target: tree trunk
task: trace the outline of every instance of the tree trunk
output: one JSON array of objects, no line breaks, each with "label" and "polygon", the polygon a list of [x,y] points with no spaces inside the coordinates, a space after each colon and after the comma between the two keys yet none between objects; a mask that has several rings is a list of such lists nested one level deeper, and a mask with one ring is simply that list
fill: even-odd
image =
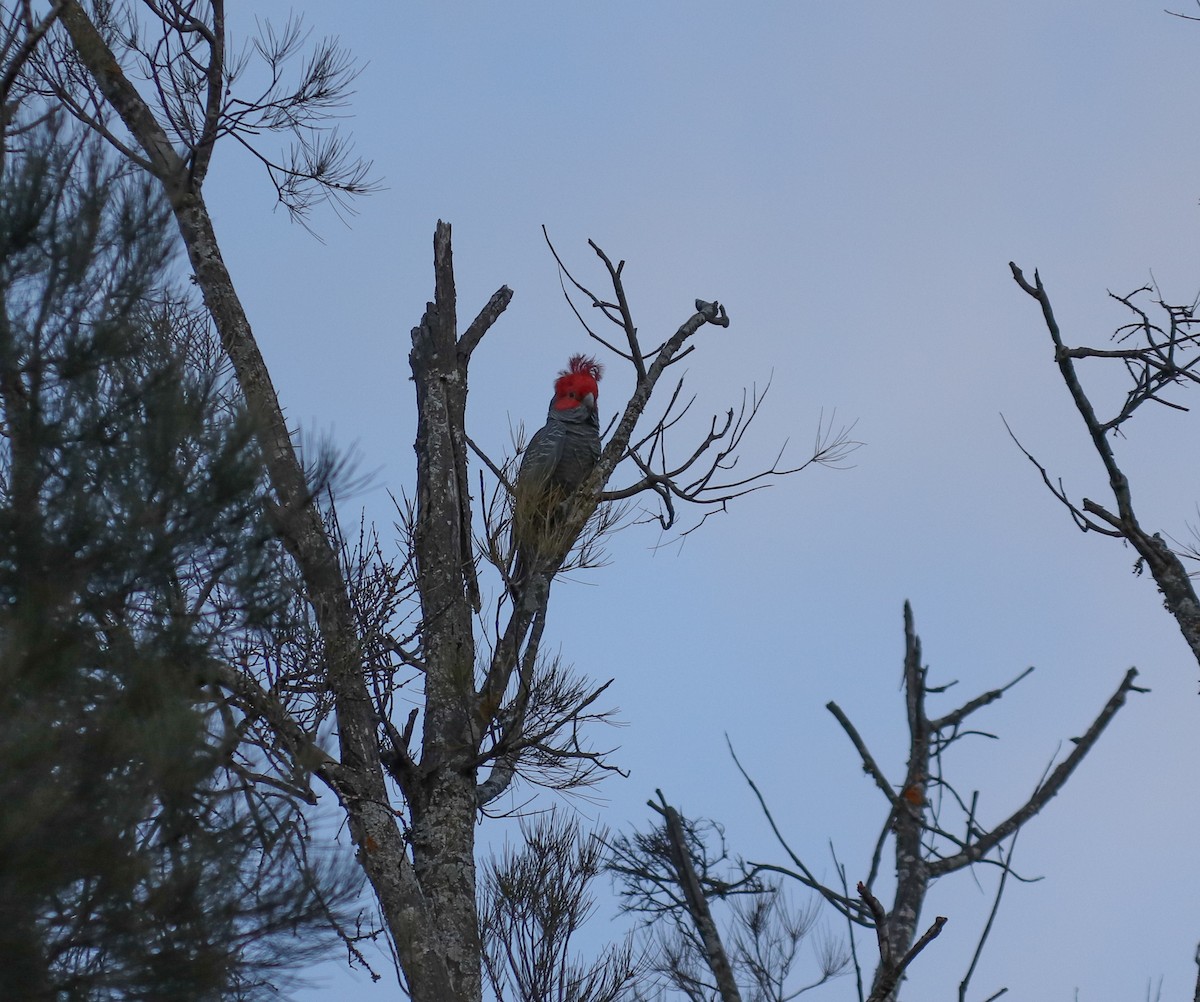
[{"label": "tree trunk", "polygon": [[410,361],[417,392],[417,515],[414,540],[422,614],[426,696],[421,760],[409,795],[413,822],[411,839],[414,867],[441,934],[455,999],[474,1000],[481,997],[480,949],[475,884],[474,836],[476,809],[476,759],[481,722],[476,710],[475,657],[471,594],[474,568],[469,562],[471,535],[469,498],[462,496],[466,488],[465,409],[467,390],[466,360],[457,343],[455,297],[449,225],[439,222],[434,239],[435,296],[419,326],[413,329]]}]

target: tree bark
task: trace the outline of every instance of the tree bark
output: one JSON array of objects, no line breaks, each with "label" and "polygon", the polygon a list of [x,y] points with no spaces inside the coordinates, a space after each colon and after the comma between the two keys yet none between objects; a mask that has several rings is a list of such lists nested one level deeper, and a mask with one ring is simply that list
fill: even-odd
[{"label": "tree bark", "polygon": [[[346,812],[352,838],[390,930],[416,1002],[442,1002],[453,997],[471,1001],[479,997],[478,949],[474,953],[474,971],[464,979],[450,976],[459,965],[447,961],[446,932],[440,929],[421,875],[432,867],[409,861],[404,837],[391,807],[377,742],[375,713],[363,676],[363,654],[337,552],[314,504],[270,376],[223,258],[207,208],[184,159],[175,151],[147,105],[123,73],[116,58],[80,4],[69,0],[61,15],[79,57],[146,155],[142,165],[160,182],[173,211],[199,288],[249,408],[258,420],[265,468],[278,501],[277,515],[282,533],[301,571],[326,652],[327,682],[334,695],[340,763],[318,766],[318,774],[333,789]],[[468,843],[473,835],[473,783],[464,777],[472,807],[465,827]],[[467,940],[468,946],[478,935],[473,923]],[[471,910],[473,914],[473,866],[465,876],[472,881]]]},{"label": "tree bark", "polygon": [[910,735],[910,752],[903,792],[894,801],[895,854],[897,883],[893,906],[887,918],[886,929],[888,949],[876,970],[872,985],[876,990],[889,981],[893,987],[886,994],[893,998],[899,974],[898,968],[916,939],[918,925],[929,883],[928,863],[923,852],[922,839],[925,829],[925,790],[929,774],[929,723],[925,711],[925,672],[921,662],[921,644],[915,632],[911,608],[906,601],[904,611],[906,649],[904,671],[907,712]]},{"label": "tree bark", "polygon": [[418,778],[409,793],[413,821],[411,839],[414,866],[440,929],[455,999],[478,999],[481,995],[480,951],[475,883],[474,830],[476,807],[476,763],[480,726],[475,710],[475,645],[473,629],[470,500],[466,492],[465,411],[467,392],[467,358],[457,343],[455,295],[449,225],[439,221],[434,238],[435,298],[412,333],[411,365],[417,392],[417,516],[414,537],[418,587],[422,610],[426,703]]},{"label": "tree bark", "polygon": [[730,962],[690,857],[680,817],[673,807],[664,803],[661,809],[651,801],[651,805],[663,815],[678,883],[683,892],[688,911],[702,943],[705,960],[714,976],[721,1002],[741,1002],[741,997]]}]

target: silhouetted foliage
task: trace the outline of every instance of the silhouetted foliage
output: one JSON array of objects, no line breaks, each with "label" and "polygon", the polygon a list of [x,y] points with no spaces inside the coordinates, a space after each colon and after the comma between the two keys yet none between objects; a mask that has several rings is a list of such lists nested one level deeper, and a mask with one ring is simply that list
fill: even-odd
[{"label": "silhouetted foliage", "polygon": [[150,184],[127,177],[95,141],[47,123],[24,133],[0,163],[0,953],[0,998],[142,999],[247,997],[280,971],[328,944],[312,934],[356,887],[329,864],[309,864],[297,798],[292,792],[247,789],[237,765],[263,756],[243,746],[242,724],[209,683],[213,654],[286,618],[292,591],[266,514],[252,425],[217,368],[205,364],[207,328],[166,280],[171,259],[167,211]]},{"label": "silhouetted foliage", "polygon": [[482,874],[480,918],[484,968],[498,1002],[609,1002],[630,997],[641,973],[630,939],[608,947],[591,963],[575,957],[573,939],[596,908],[590,886],[603,867],[605,847],[598,837],[582,831],[578,823],[553,812],[521,823],[522,844],[487,863]]}]

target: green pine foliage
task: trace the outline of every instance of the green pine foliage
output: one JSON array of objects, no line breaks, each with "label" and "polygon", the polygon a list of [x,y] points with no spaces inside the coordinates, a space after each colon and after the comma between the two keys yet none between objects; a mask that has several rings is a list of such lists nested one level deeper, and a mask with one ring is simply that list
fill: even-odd
[{"label": "green pine foliage", "polygon": [[286,626],[294,595],[285,559],[270,529],[252,427],[208,347],[208,332],[182,294],[170,288],[170,218],[149,184],[121,174],[98,145],[47,125],[11,139],[0,167],[0,958],[0,999],[214,999],[253,996],[327,940],[313,935],[356,890],[343,872],[311,863],[296,795],[240,781],[248,761],[270,772],[269,751],[246,744],[250,730],[213,684],[212,665]]}]

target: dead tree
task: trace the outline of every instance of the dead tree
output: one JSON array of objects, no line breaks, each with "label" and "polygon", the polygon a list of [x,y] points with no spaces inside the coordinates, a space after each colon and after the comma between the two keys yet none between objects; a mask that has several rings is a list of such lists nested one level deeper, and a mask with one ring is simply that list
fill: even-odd
[{"label": "dead tree", "polygon": [[[927,695],[943,693],[949,685],[929,687],[910,607],[904,604],[905,647],[904,686],[909,739],[908,758],[901,783],[891,782],[846,714],[834,701],[826,705],[853,744],[864,770],[886,802],[889,809],[876,841],[866,878],[858,882],[857,894],[821,883],[776,826],[763,795],[739,761],[738,766],[754,793],[791,865],[749,863],[749,872],[784,873],[816,891],[854,927],[873,928],[881,951],[868,997],[872,1000],[894,998],[903,973],[918,951],[939,931],[944,919],[939,917],[922,936],[918,936],[925,899],[933,881],[980,864],[996,865],[1003,875],[1011,872],[1011,840],[1062,788],[1131,693],[1145,691],[1134,684],[1138,671],[1131,668],[1082,736],[1072,739],[1071,751],[1039,779],[1027,800],[997,823],[986,825],[981,814],[979,790],[968,796],[944,769],[947,752],[964,737],[995,737],[966,724],[970,716],[999,699],[1034,669],[1028,668],[1005,685],[976,696],[948,712],[931,717],[927,709]],[[891,909],[885,911],[872,894],[889,838],[892,842],[896,883]],[[838,863],[844,882],[847,871]]]},{"label": "dead tree", "polygon": [[[971,725],[968,718],[999,699],[1034,669],[1027,669],[1007,684],[977,696],[949,711],[931,717],[927,697],[942,694],[950,685],[929,686],[910,607],[904,605],[905,644],[903,684],[910,746],[900,782],[889,778],[846,713],[833,701],[826,705],[855,748],[863,769],[886,803],[886,811],[869,862],[857,872],[864,875],[852,885],[847,867],[834,855],[841,886],[823,883],[778,825],[762,791],[734,754],[734,761],[753,792],[778,843],[787,856],[787,863],[741,861],[735,878],[704,879],[709,868],[694,844],[690,859],[701,876],[697,886],[709,900],[749,889],[765,877],[787,877],[812,891],[847,922],[860,999],[881,1002],[895,998],[904,973],[920,952],[938,935],[947,919],[940,916],[921,933],[921,916],[930,887],[938,879],[982,864],[996,866],[1002,875],[996,905],[1011,869],[1012,843],[1019,831],[1059,792],[1131,693],[1145,691],[1134,684],[1137,673],[1132,667],[1082,736],[1075,738],[1070,752],[1039,779],[1027,800],[996,823],[985,823],[978,790],[968,795],[946,770],[948,752],[965,737],[995,738]],[[702,929],[701,914],[685,890],[690,882],[686,868],[661,863],[671,854],[652,843],[625,843],[614,867],[625,877],[638,911],[693,917],[696,930]],[[869,986],[864,986],[855,930],[871,930],[878,944],[879,959]],[[896,881],[890,909],[883,907],[875,891],[890,840]],[[697,937],[697,949],[715,971],[721,966],[719,951]],[[960,990],[962,996],[970,979],[969,970]],[[659,838],[669,841],[669,826]]]},{"label": "dead tree", "polygon": [[[676,330],[651,347],[642,343],[622,281],[622,268],[593,246],[613,291],[601,298],[569,279],[620,331],[613,343],[590,331],[636,380],[590,477],[565,505],[563,546],[526,588],[513,588],[503,551],[512,465],[477,453],[465,425],[469,367],[475,349],[504,311],[513,293],[504,286],[460,329],[449,226],[439,222],[433,241],[434,295],[410,338],[418,414],[416,496],[400,502],[404,537],[397,555],[387,554],[369,527],[352,547],[342,534],[332,502],[322,499],[283,413],[264,358],[222,255],[203,189],[216,143],[240,144],[263,163],[284,205],[295,214],[370,189],[370,172],[324,124],[325,117],[347,99],[354,66],[332,43],[319,44],[289,84],[288,62],[304,54],[304,31],[293,21],[278,33],[265,25],[249,51],[265,62],[267,90],[247,93],[245,65],[227,36],[224,0],[153,0],[96,4],[59,0],[44,31],[16,10],[32,52],[18,72],[29,115],[54,108],[71,114],[157,183],[171,208],[188,261],[245,404],[255,420],[273,522],[293,561],[311,633],[271,638],[210,669],[210,679],[245,732],[262,741],[266,761],[296,784],[313,777],[336,796],[414,1000],[480,999],[482,950],[476,893],[475,836],[478,814],[519,780],[567,787],[590,781],[612,765],[589,746],[580,726],[605,715],[596,705],[607,684],[587,683],[540,654],[551,581],[561,568],[586,565],[599,538],[613,527],[613,505],[637,497],[658,498],[661,523],[673,526],[680,504],[709,512],[789,471],[778,462],[750,478],[730,473],[736,451],[762,400],[757,393],[677,455],[667,444],[688,404],[678,380],[660,417],[651,416],[666,369],[695,349],[705,326],[729,324],[722,305],[699,301]],[[846,432],[823,431],[810,462],[835,464],[853,445]],[[273,133],[293,142],[293,155],[276,158],[262,144]],[[480,577],[490,562],[497,568],[495,599]],[[481,512],[476,508],[473,454],[479,461]],[[332,728],[337,744],[328,749],[322,739]]]},{"label": "dead tree", "polygon": [[[1073,501],[1060,481],[1056,483],[1033,455],[1017,444],[1038,470],[1046,486],[1068,510],[1078,528],[1127,541],[1138,554],[1137,573],[1148,568],[1163,598],[1165,606],[1175,619],[1195,659],[1200,663],[1200,602],[1183,559],[1199,560],[1200,553],[1195,546],[1174,549],[1160,532],[1144,527],[1136,514],[1130,482],[1118,463],[1112,441],[1141,407],[1151,403],[1182,411],[1187,410],[1177,399],[1179,392],[1200,381],[1200,322],[1194,315],[1195,305],[1171,305],[1162,300],[1151,286],[1141,287],[1126,295],[1108,294],[1128,311],[1131,318],[1113,332],[1111,348],[1069,347],[1064,340],[1045,287],[1037,271],[1031,284],[1017,265],[1009,263],[1014,279],[1023,291],[1037,301],[1054,348],[1054,360],[1106,474],[1111,492],[1111,501],[1105,504],[1089,498]],[[1075,362],[1088,359],[1120,363],[1129,377],[1124,399],[1106,415],[1099,414],[1081,379]]]}]

